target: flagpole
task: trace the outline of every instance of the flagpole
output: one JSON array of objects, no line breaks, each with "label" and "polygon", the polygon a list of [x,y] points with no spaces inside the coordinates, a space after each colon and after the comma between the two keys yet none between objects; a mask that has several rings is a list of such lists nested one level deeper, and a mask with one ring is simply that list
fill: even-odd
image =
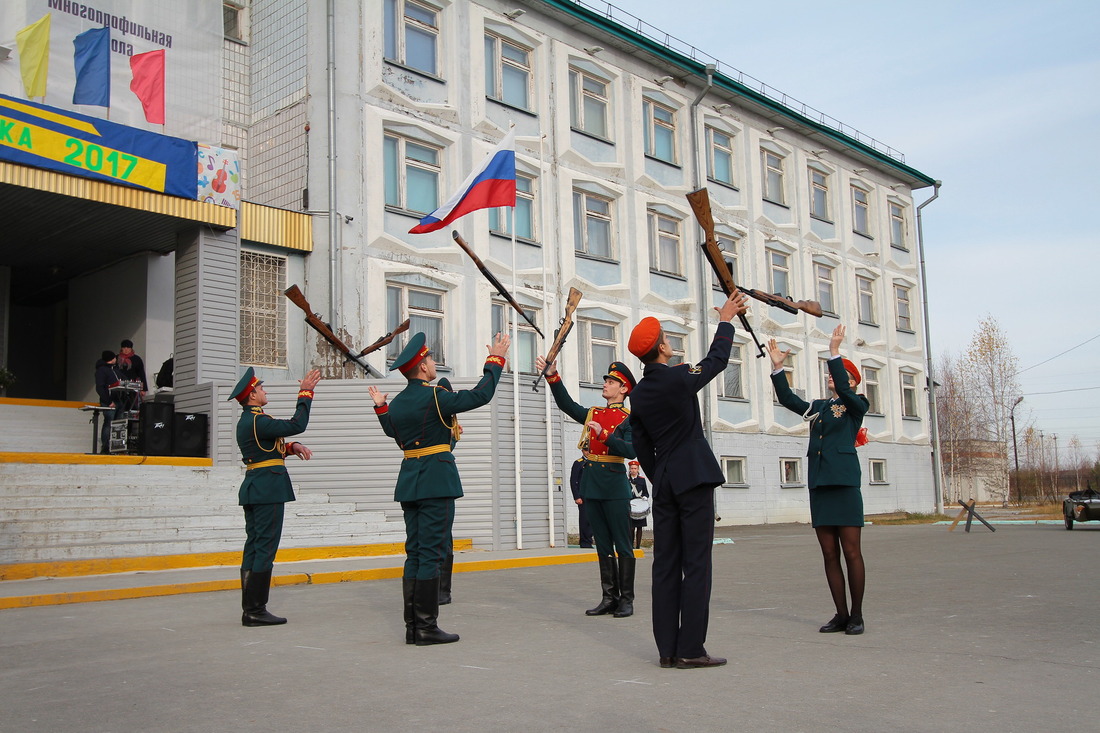
[{"label": "flagpole", "polygon": [[[520,364],[518,358],[519,352],[518,329],[518,318],[512,317],[512,344],[515,349],[513,361],[513,429],[515,465],[516,517],[517,549],[523,549],[522,533],[523,529],[522,506],[521,462],[520,431],[520,411],[519,407],[520,397],[519,386]],[[516,255],[515,204],[510,208],[511,224],[511,253],[513,282],[512,293],[518,294],[518,281]]]},{"label": "flagpole", "polygon": [[[556,524],[554,492],[554,460],[552,412],[549,389],[544,390],[544,420],[546,428],[546,441],[547,495],[549,515],[548,520],[550,547],[556,547]],[[552,334],[553,328],[547,289],[547,248],[544,243],[543,250],[542,295],[544,331]],[[541,134],[539,141],[539,179],[538,216],[535,221],[545,222],[544,216],[542,188],[544,169],[544,143],[547,135]]]}]

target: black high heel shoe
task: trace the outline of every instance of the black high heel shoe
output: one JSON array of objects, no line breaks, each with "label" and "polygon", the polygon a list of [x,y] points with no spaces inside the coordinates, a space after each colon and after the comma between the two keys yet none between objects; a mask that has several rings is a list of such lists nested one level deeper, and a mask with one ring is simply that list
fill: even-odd
[{"label": "black high heel shoe", "polygon": [[843,617],[837,613],[830,621],[819,629],[819,633],[834,633],[843,632],[847,633],[850,619],[847,617]]}]

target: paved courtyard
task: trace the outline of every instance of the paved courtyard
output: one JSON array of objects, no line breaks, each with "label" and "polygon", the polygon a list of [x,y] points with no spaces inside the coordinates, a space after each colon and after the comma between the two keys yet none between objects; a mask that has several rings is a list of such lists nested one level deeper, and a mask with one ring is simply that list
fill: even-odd
[{"label": "paved courtyard", "polygon": [[734,543],[717,545],[708,651],[730,659],[726,667],[707,670],[660,669],[650,631],[649,558],[639,562],[638,613],[630,619],[588,618],[582,612],[599,598],[597,569],[592,563],[457,574],[454,605],[442,608],[441,627],[463,637],[456,645],[420,648],[403,644],[399,580],[275,587],[270,607],[291,621],[284,627],[246,629],[239,625],[239,593],[222,592],[0,611],[0,730],[6,731],[463,731],[793,731],[1096,730],[1100,658],[1098,557],[1100,525],[1081,524],[1071,533],[1056,525],[1028,524],[950,532],[943,526],[868,526],[863,534],[868,573],[865,636],[821,635],[816,631],[833,614],[812,529],[794,524],[721,529]]}]

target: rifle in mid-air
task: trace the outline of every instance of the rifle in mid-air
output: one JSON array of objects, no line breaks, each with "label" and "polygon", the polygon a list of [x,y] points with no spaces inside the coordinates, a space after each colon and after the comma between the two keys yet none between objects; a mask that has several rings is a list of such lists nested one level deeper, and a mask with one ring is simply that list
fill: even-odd
[{"label": "rifle in mid-air", "polygon": [[297,285],[292,285],[283,293],[306,314],[305,321],[335,348],[349,360],[361,367],[368,375],[382,377],[378,371],[369,365],[363,357],[389,344],[398,335],[408,330],[410,325],[409,318],[392,331],[357,353],[350,349],[312,309],[309,303]]},{"label": "rifle in mid-air", "polygon": [[565,343],[567,337],[574,325],[573,315],[583,294],[578,289],[571,287],[566,303],[565,314],[560,323],[559,327],[555,333],[555,337],[545,357],[547,366],[536,378],[532,388],[537,392],[541,380],[545,377],[550,366],[556,359]]},{"label": "rifle in mid-air", "polygon": [[484,264],[468,244],[456,230],[452,230],[452,237],[470,257],[478,269],[497,290],[500,295],[507,300],[516,311],[530,324],[541,337],[546,338],[533,320],[526,314],[523,308]]}]

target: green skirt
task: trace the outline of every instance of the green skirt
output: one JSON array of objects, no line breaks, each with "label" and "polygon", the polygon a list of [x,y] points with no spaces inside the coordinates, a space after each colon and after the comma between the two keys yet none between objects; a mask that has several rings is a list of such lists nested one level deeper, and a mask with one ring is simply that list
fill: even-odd
[{"label": "green skirt", "polygon": [[827,526],[864,526],[864,515],[862,495],[859,486],[825,486],[809,490],[812,527]]}]

